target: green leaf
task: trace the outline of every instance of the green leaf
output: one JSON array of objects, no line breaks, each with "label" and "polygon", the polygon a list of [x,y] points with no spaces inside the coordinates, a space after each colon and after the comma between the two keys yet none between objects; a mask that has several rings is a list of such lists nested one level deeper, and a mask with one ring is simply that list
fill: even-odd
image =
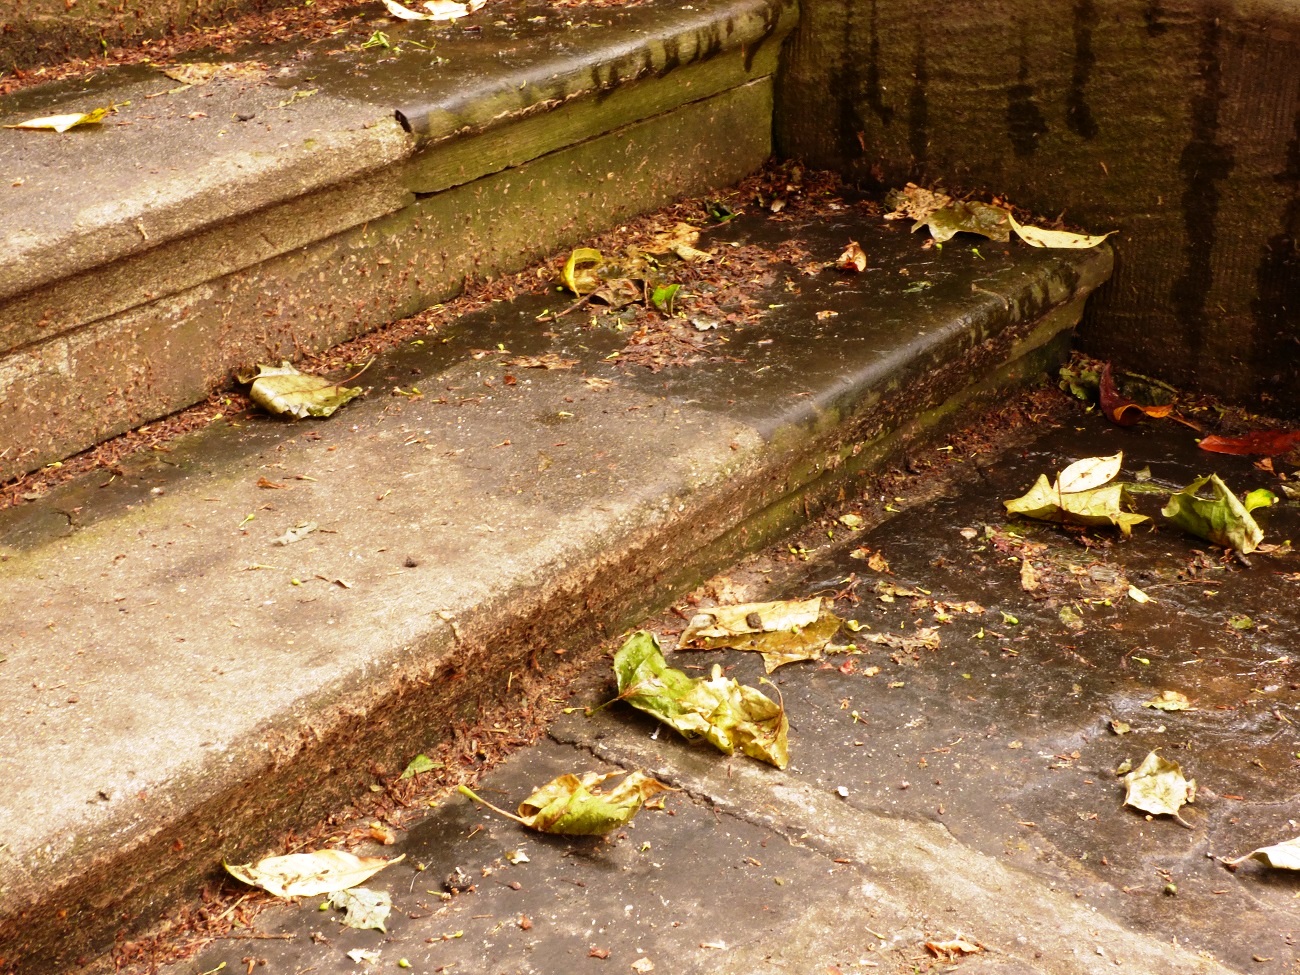
[{"label": "green leaf", "polygon": [[597,272],[604,264],[604,258],[598,250],[591,248],[576,248],[570,255],[562,272],[562,281],[577,296],[594,291],[601,283]]},{"label": "green leaf", "polygon": [[329,896],[329,904],[337,909],[345,910],[344,924],[349,927],[361,930],[373,929],[386,933],[385,923],[391,911],[392,903],[390,894],[385,891],[375,891],[367,888],[359,887],[354,889],[331,892]]},{"label": "green leaf", "polygon": [[680,638],[679,649],[707,649],[731,648],[762,653],[768,674],[785,664],[797,661],[820,659],[823,650],[839,629],[842,622],[834,613],[824,608],[820,597],[803,601],[783,601],[722,606],[703,610],[694,617]]},{"label": "green leaf", "polygon": [[[1263,539],[1263,533],[1245,506],[1216,474],[1198,477],[1181,492],[1173,495],[1161,513],[1181,529],[1215,544],[1234,549],[1244,556],[1256,550]],[[1214,495],[1212,499],[1201,498],[1198,493],[1208,483]],[[1256,506],[1260,505],[1259,492],[1254,492]]]},{"label": "green leaf", "polygon": [[1154,815],[1168,814],[1177,817],[1179,810],[1184,804],[1193,802],[1195,797],[1195,781],[1185,779],[1180,764],[1163,758],[1153,751],[1149,753],[1138,768],[1127,773],[1124,777],[1126,785],[1126,804]]},{"label": "green leaf", "polygon": [[404,859],[404,855],[390,860],[374,857],[359,857],[344,851],[328,849],[319,851],[266,858],[254,865],[222,863],[230,874],[245,883],[259,887],[279,897],[312,896],[345,889],[359,885],[379,871]]},{"label": "green leaf", "polygon": [[465,786],[458,788],[462,794],[510,819],[542,832],[563,835],[603,835],[626,824],[640,810],[645,800],[660,792],[673,790],[641,772],[631,772],[615,788],[605,794],[597,787],[608,779],[624,774],[621,770],[607,773],[588,772],[580,776],[566,774],[558,777],[537,790],[520,804],[517,815],[513,815],[483,800]]},{"label": "green leaf", "polygon": [[666,314],[672,315],[675,298],[680,288],[680,284],[660,284],[653,289],[651,300],[656,309]]},{"label": "green leaf", "polygon": [[398,781],[407,779],[419,774],[445,767],[443,763],[434,761],[422,752],[413,758],[400,776]]},{"label": "green leaf", "polygon": [[655,636],[647,631],[639,631],[628,638],[613,659],[620,697],[635,707],[656,717],[689,739],[703,738],[728,755],[737,750],[782,769],[788,764],[788,721],[783,707],[755,689],[721,676],[721,667],[715,666],[710,679],[695,679],[667,665]]},{"label": "green leaf", "polygon": [[1005,209],[973,201],[954,203],[946,207],[931,212],[913,224],[913,232],[924,226],[928,226],[935,242],[944,243],[960,232],[976,233],[1002,243],[1010,239],[1010,214]]},{"label": "green leaf", "polygon": [[346,387],[323,377],[302,373],[286,361],[279,366],[258,365],[256,376],[241,381],[251,382],[249,393],[252,399],[270,412],[279,415],[288,414],[298,419],[309,416],[326,417],[363,392],[361,387]]}]

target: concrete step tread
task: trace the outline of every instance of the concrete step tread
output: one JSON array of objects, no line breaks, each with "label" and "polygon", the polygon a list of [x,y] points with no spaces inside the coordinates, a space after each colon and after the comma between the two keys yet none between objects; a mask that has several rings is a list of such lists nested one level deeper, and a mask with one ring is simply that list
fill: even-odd
[{"label": "concrete step tread", "polygon": [[[0,124],[115,105],[107,121],[64,133],[0,128],[0,173],[5,176],[0,222],[0,299],[139,253],[249,213],[391,167],[438,143],[481,133],[559,105],[600,94],[741,48],[751,57],[784,19],[787,29],[793,8],[780,0],[704,0],[686,7],[660,2],[625,10],[586,10],[578,24],[562,9],[538,5],[508,23],[486,9],[451,28],[378,17],[303,48],[251,46],[232,58],[265,64],[263,76],[224,78],[189,89],[150,67],[134,67],[18,93],[0,102]],[[409,189],[396,173],[373,192],[372,217],[397,209]],[[392,48],[359,48],[375,30],[383,30]],[[5,348],[40,337],[27,332],[2,336]]]},{"label": "concrete step tread", "polygon": [[[698,364],[655,371],[611,363],[627,336],[570,317],[545,326],[536,319],[557,297],[535,296],[491,308],[376,363],[365,378],[374,392],[323,423],[292,424],[261,417],[235,418],[126,466],[125,475],[75,483],[0,518],[0,609],[8,635],[0,669],[0,807],[8,826],[0,859],[0,939],[57,940],[59,925],[33,929],[23,918],[63,910],[67,925],[93,927],[93,918],[147,913],[147,903],[207,872],[223,856],[240,857],[355,787],[368,761],[395,760],[403,740],[431,734],[549,648],[575,648],[625,624],[727,559],[797,522],[805,504],[970,403],[997,370],[1030,358],[1077,319],[1083,298],[1110,273],[1110,250],[1059,252],[991,246],[926,249],[904,229],[847,206],[839,219],[800,224],[744,217],[705,236],[722,259],[731,242],[793,240],[809,260],[832,262],[849,239],[861,240],[873,263],[861,276],[776,265],[768,298],[743,325],[725,325]],[[577,362],[570,370],[531,369],[510,360],[550,352]],[[319,526],[302,541],[283,547],[275,539],[305,521]]]}]

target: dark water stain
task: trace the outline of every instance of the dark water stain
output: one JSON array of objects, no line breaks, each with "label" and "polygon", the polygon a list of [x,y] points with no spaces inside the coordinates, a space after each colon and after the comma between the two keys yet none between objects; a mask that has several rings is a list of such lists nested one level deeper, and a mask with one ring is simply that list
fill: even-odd
[{"label": "dark water stain", "polygon": [[1217,217],[1220,205],[1219,182],[1227,178],[1236,166],[1233,147],[1218,144],[1220,107],[1223,99],[1221,66],[1219,52],[1222,40],[1218,9],[1212,8],[1203,17],[1197,67],[1202,86],[1191,98],[1191,137],[1180,157],[1179,168],[1186,182],[1181,201],[1186,241],[1184,246],[1185,268],[1171,289],[1171,300],[1176,314],[1186,333],[1186,345],[1194,363],[1199,358],[1207,331],[1211,326],[1206,310],[1207,298],[1213,282],[1212,257],[1217,238]]},{"label": "dark water stain", "polygon": [[1074,30],[1075,51],[1073,72],[1066,105],[1067,128],[1084,139],[1091,140],[1098,135],[1099,129],[1087,101],[1086,91],[1096,59],[1093,49],[1092,36],[1099,19],[1094,0],[1079,0],[1074,7]]},{"label": "dark water stain", "polygon": [[[1266,392],[1277,394],[1294,387],[1300,352],[1300,206],[1300,111],[1293,121],[1294,133],[1288,144],[1284,168],[1273,177],[1277,183],[1289,185],[1290,197],[1282,216],[1280,232],[1269,238],[1256,271],[1256,295],[1251,305],[1254,324],[1252,370],[1259,384]],[[1294,415],[1295,406],[1288,407],[1289,397],[1281,396],[1276,399],[1276,407]]]},{"label": "dark water stain", "polygon": [[908,139],[914,176],[922,177],[928,161],[929,136],[927,87],[929,79],[927,66],[925,33],[923,29],[917,32],[912,85],[908,105]]},{"label": "dark water stain", "polygon": [[1147,35],[1156,36],[1163,34],[1168,29],[1168,25],[1164,22],[1165,10],[1161,0],[1147,0],[1143,14]]},{"label": "dark water stain", "polygon": [[1033,156],[1038,146],[1038,141],[1048,130],[1048,125],[1034,98],[1034,89],[1029,83],[1028,50],[1028,39],[1022,24],[1017,82],[1007,90],[1007,122],[1010,140],[1016,156],[1022,158]]},{"label": "dark water stain", "polygon": [[854,145],[864,144],[866,121],[858,108],[858,99],[853,97],[860,89],[860,80],[857,72],[858,60],[853,54],[857,49],[856,4],[846,4],[843,8],[844,17],[839,48],[840,55],[829,79],[833,92],[838,93],[836,100],[838,112],[839,152],[850,154]]},{"label": "dark water stain", "polygon": [[865,79],[865,90],[864,94],[867,105],[884,126],[890,125],[895,113],[894,109],[884,103],[879,64],[880,58],[880,43],[878,31],[878,0],[872,0],[870,7],[868,50]]}]

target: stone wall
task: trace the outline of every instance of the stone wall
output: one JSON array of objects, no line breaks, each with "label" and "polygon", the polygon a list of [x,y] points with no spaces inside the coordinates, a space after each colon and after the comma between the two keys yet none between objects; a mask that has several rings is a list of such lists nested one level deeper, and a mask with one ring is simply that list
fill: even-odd
[{"label": "stone wall", "polygon": [[1083,348],[1124,365],[1287,415],[1300,415],[1295,392],[1300,371],[1300,9],[1291,4],[1160,0],[804,0],[801,25],[789,43],[777,95],[777,151],[844,172],[861,185],[883,189],[910,179],[1002,194],[1014,202],[1095,232],[1118,229],[1116,278],[1094,299],[1080,337]]}]

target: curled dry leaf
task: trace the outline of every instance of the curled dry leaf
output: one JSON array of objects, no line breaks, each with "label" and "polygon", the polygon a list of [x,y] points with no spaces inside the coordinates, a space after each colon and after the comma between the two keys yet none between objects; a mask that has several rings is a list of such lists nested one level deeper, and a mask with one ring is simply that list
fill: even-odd
[{"label": "curled dry leaf", "polygon": [[728,755],[738,748],[745,754],[784,769],[788,763],[788,721],[783,707],[755,689],[724,677],[716,665],[709,679],[695,678],[667,665],[655,636],[647,631],[639,631],[628,638],[615,656],[614,667],[620,698],[659,719],[689,739],[703,738]]},{"label": "curled dry leaf", "polygon": [[1112,422],[1121,426],[1133,426],[1144,416],[1159,418],[1167,416],[1171,413],[1173,408],[1171,404],[1157,405],[1144,405],[1122,396],[1116,388],[1110,363],[1104,363],[1099,378],[1099,404],[1105,416]]},{"label": "curled dry leaf", "polygon": [[601,282],[598,272],[605,263],[604,258],[598,250],[586,247],[573,249],[561,273],[563,284],[576,295],[581,296],[594,290],[600,286]]},{"label": "curled dry leaf", "polygon": [[867,268],[867,256],[857,241],[851,241],[837,259],[836,266],[843,270],[862,272]]},{"label": "curled dry leaf", "polygon": [[808,600],[742,604],[716,607],[700,611],[691,621],[679,642],[679,649],[711,649],[728,648],[753,651],[762,654],[768,674],[784,664],[797,661],[820,659],[822,652],[841,625],[841,619],[823,605],[823,600],[816,598]]},{"label": "curled dry leaf", "polygon": [[925,189],[909,181],[903,189],[890,191],[886,196],[886,204],[894,209],[883,218],[890,220],[908,219],[915,221],[923,220],[936,210],[940,210],[952,204],[952,198],[941,191]]},{"label": "curled dry leaf", "polygon": [[1215,435],[1206,436],[1199,441],[1200,448],[1210,452],[1237,455],[1261,455],[1270,457],[1287,453],[1300,445],[1300,431],[1259,431],[1236,437],[1222,437]]},{"label": "curled dry leaf", "polygon": [[253,865],[222,864],[230,874],[245,883],[259,887],[278,897],[312,896],[346,889],[359,885],[381,870],[404,859],[404,855],[390,860],[373,857],[360,857],[344,851],[328,849],[309,853],[302,853],[266,858]]},{"label": "curled dry leaf", "polygon": [[[1244,556],[1256,550],[1263,540],[1263,532],[1251,514],[1252,509],[1272,504],[1276,497],[1266,490],[1250,492],[1244,500],[1239,499],[1216,474],[1198,477],[1182,491],[1173,495],[1161,513],[1180,528],[1214,544],[1232,548]],[[1199,496],[1199,492],[1208,483],[1214,496],[1208,499]]]},{"label": "curled dry leaf", "polygon": [[625,774],[622,770],[607,773],[587,772],[580,777],[572,774],[561,775],[537,790],[520,804],[517,816],[484,801],[465,786],[458,788],[461,793],[500,814],[530,828],[543,832],[561,835],[603,835],[627,824],[641,808],[645,800],[658,793],[673,790],[641,772],[630,772],[614,789],[603,793],[598,787],[607,780]]},{"label": "curled dry leaf", "polygon": [[111,107],[101,107],[86,113],[73,113],[37,118],[3,126],[12,129],[51,130],[58,133],[63,133],[75,127],[101,123],[111,111]]},{"label": "curled dry leaf", "polygon": [[1188,697],[1181,692],[1169,690],[1164,690],[1149,700],[1143,703],[1144,707],[1170,712],[1194,710]]},{"label": "curled dry leaf", "polygon": [[1138,767],[1124,775],[1126,790],[1125,804],[1154,815],[1171,815],[1179,819],[1179,810],[1185,804],[1195,802],[1195,780],[1186,780],[1179,764],[1164,758],[1154,751],[1149,753]]},{"label": "curled dry leaf", "polygon": [[518,356],[506,361],[506,365],[522,368],[539,368],[549,370],[564,370],[571,369],[580,360],[574,359],[566,359],[555,353],[547,353],[540,356]]},{"label": "curled dry leaf", "polygon": [[239,377],[241,381],[250,383],[249,396],[269,412],[281,415],[287,414],[297,418],[329,416],[341,406],[363,393],[362,387],[348,387],[319,376],[303,373],[286,361],[279,366],[258,365],[256,374],[250,378]]},{"label": "curled dry leaf", "polygon": [[937,957],[950,957],[978,953],[984,950],[982,946],[960,938],[955,938],[950,940],[940,942],[930,941],[925,941],[925,947]]}]

